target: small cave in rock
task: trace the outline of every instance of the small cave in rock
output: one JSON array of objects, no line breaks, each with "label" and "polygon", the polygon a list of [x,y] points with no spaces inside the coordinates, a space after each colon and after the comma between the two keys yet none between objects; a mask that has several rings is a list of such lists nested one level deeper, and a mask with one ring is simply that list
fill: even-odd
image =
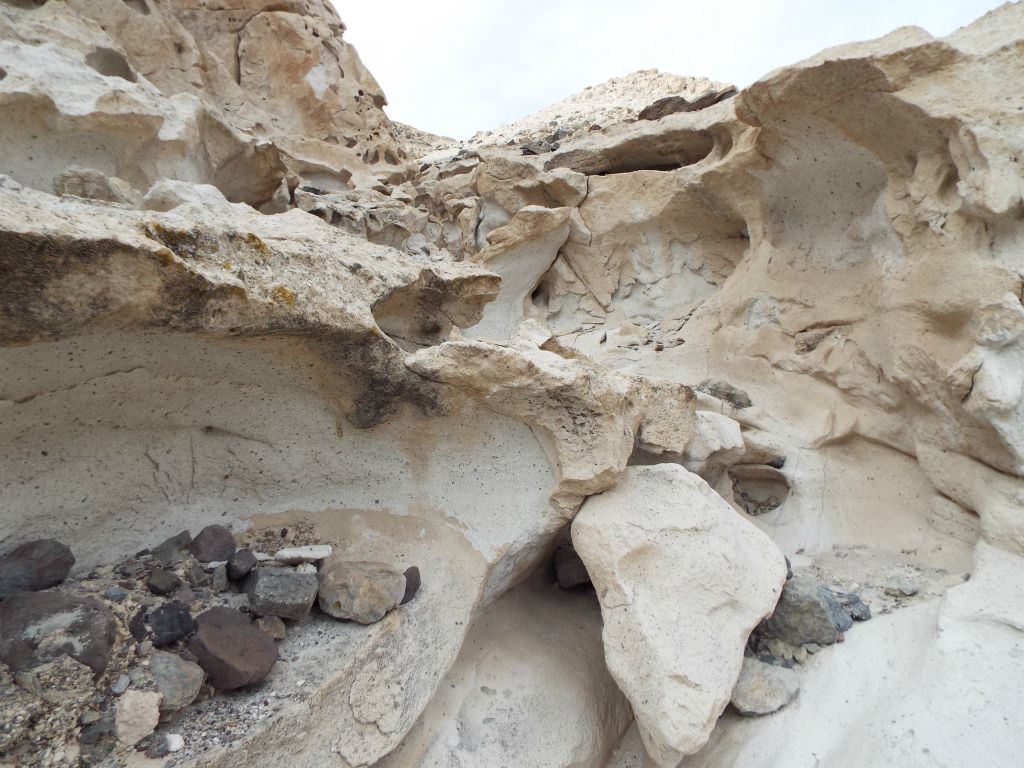
[{"label": "small cave in rock", "polygon": [[790,489],[789,482],[784,473],[775,467],[765,464],[738,464],[729,468],[728,472],[732,485],[734,500],[749,514],[753,516],[764,514],[780,507],[788,496]]},{"label": "small cave in rock", "polygon": [[118,52],[108,48],[98,48],[86,55],[86,63],[93,69],[102,75],[109,77],[117,77],[130,82],[136,82],[136,75],[124,57]]},{"label": "small cave in rock", "polygon": [[147,4],[147,0],[124,0],[125,4],[134,11],[135,11],[143,15],[150,15],[150,9]]}]

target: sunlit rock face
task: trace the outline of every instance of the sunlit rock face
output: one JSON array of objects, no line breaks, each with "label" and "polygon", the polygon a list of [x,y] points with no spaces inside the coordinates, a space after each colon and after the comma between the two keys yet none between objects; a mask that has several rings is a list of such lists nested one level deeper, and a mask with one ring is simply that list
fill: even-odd
[{"label": "sunlit rock face", "polygon": [[[1024,746],[1012,724],[1021,685],[1024,460],[1022,335],[1024,76],[1022,5],[1006,6],[942,40],[910,27],[781,68],[746,89],[644,70],[587,91],[458,147],[404,126],[400,132],[436,149],[407,148],[384,112],[387,101],[324,0],[1,0],[0,25],[0,559],[25,542],[55,538],[72,548],[74,569],[54,590],[101,601],[116,629],[108,670],[95,678],[61,651],[25,677],[0,664],[0,748],[23,762],[118,764],[135,752],[166,748],[182,765],[593,766],[852,766],[1011,765]],[[230,695],[201,699],[129,746],[148,713],[128,712],[132,701],[155,702],[132,596],[140,584],[151,609],[173,598],[149,593],[134,566],[169,536],[224,524],[241,542],[290,537],[333,547],[332,563],[357,561],[416,571],[422,584],[372,625],[342,622],[318,611],[283,626],[277,661],[266,680]],[[775,713],[752,719],[727,706],[746,654],[796,669],[800,691]],[[774,636],[757,623],[774,612],[790,571],[824,611],[829,647]],[[185,610],[197,614],[210,598],[210,578],[191,572]],[[554,546],[576,563],[576,588],[554,587]],[[252,611],[243,582],[216,598]],[[103,720],[124,685],[120,726]]]}]

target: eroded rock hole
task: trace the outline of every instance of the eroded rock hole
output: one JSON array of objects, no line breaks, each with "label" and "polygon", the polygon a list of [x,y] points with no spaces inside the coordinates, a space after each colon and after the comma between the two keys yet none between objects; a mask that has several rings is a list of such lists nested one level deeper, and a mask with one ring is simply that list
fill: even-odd
[{"label": "eroded rock hole", "polygon": [[136,76],[128,63],[120,53],[108,48],[99,48],[86,55],[86,62],[89,66],[102,75],[109,77],[117,77],[130,82],[136,82]]},{"label": "eroded rock hole", "polygon": [[747,513],[753,516],[761,515],[782,506],[790,491],[789,481],[779,469],[767,464],[738,464],[729,468],[728,473],[732,484],[734,499]]},{"label": "eroded rock hole", "polygon": [[30,10],[38,8],[46,4],[47,0],[0,0],[0,3],[8,5],[17,8]]},{"label": "eroded rock hole", "polygon": [[146,1],[147,0],[124,0],[125,4],[126,5],[133,10],[141,14],[146,15],[150,15],[150,10]]}]

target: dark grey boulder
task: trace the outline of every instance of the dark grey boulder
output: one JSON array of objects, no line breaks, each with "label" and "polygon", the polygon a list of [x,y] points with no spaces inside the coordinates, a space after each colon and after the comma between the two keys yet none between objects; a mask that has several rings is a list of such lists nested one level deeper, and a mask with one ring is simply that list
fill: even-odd
[{"label": "dark grey boulder", "polygon": [[68,547],[53,539],[40,539],[23,543],[0,558],[0,599],[21,592],[31,592],[43,590],[59,584],[67,576],[76,560]]},{"label": "dark grey boulder", "polygon": [[232,580],[238,580],[243,578],[248,575],[257,564],[257,559],[252,550],[247,548],[236,551],[227,563],[227,575]]},{"label": "dark grey boulder", "polygon": [[774,613],[759,626],[759,634],[764,637],[778,639],[795,646],[813,643],[827,645],[837,642],[838,635],[829,607],[821,592],[820,585],[813,579],[801,575],[786,582]]},{"label": "dark grey boulder", "polygon": [[146,617],[150,630],[150,636],[155,647],[161,647],[171,644],[186,637],[194,631],[195,624],[188,607],[185,603],[173,600],[148,612]]},{"label": "dark grey boulder", "polygon": [[181,562],[184,558],[188,547],[191,542],[191,535],[187,529],[166,540],[150,551],[150,555],[165,567],[171,567]]},{"label": "dark grey boulder", "polygon": [[182,583],[181,579],[174,573],[162,567],[158,566],[152,569],[147,580],[147,586],[152,593],[158,595],[164,595],[172,592],[179,587]]},{"label": "dark grey boulder", "polygon": [[116,634],[116,624],[110,611],[102,602],[90,597],[77,597],[57,592],[26,592],[13,595],[0,602],[0,660],[16,672],[68,655],[99,674],[107,668]]},{"label": "dark grey boulder", "polygon": [[233,536],[227,528],[221,525],[210,525],[201,530],[192,541],[189,546],[189,551],[201,562],[228,561],[235,554],[236,544]]},{"label": "dark grey boulder", "polygon": [[307,615],[317,595],[318,579],[316,574],[301,573],[291,568],[261,567],[255,571],[248,582],[247,589],[253,612],[257,614],[277,616],[284,619],[298,620]]},{"label": "dark grey boulder", "polygon": [[196,617],[197,630],[189,645],[190,650],[195,654],[199,665],[209,677],[215,688],[226,690],[239,688],[257,683],[269,674],[277,658],[277,647],[269,636],[254,625],[246,614],[227,608],[213,608]]}]

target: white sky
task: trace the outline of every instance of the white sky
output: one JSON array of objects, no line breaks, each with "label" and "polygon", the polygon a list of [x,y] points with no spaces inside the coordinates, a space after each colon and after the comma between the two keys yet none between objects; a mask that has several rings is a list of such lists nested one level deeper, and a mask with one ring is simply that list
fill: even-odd
[{"label": "white sky", "polygon": [[347,36],[390,100],[387,112],[391,118],[436,133],[461,139],[523,116],[593,84],[640,69],[653,68],[682,75],[705,76],[744,87],[768,72],[837,44],[876,37],[904,25],[918,25],[941,37],[1001,4],[998,0],[699,0],[518,0],[514,2],[487,0],[331,0],[348,27]]}]

